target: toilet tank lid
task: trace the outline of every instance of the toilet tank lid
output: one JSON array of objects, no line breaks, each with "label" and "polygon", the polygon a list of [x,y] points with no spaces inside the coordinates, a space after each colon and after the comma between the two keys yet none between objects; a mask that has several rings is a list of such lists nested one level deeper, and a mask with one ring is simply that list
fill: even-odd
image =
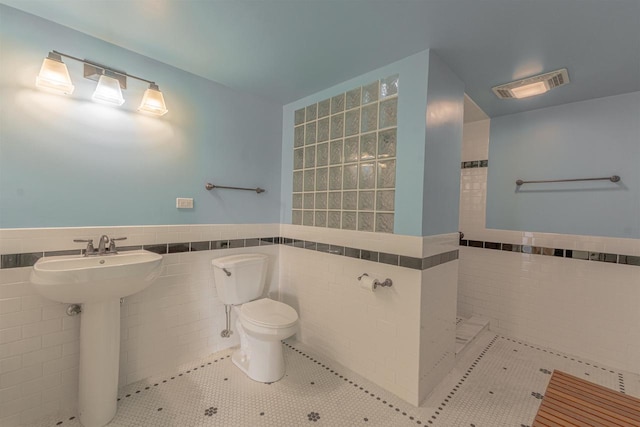
[{"label": "toilet tank lid", "polygon": [[242,254],[240,255],[234,255],[217,258],[212,261],[212,265],[219,268],[232,268],[241,265],[250,265],[263,262],[269,257],[264,254]]}]

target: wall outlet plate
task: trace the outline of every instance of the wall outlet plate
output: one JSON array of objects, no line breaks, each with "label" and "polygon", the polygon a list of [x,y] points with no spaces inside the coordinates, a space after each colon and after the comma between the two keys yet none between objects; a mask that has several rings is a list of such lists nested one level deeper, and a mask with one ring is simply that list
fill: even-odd
[{"label": "wall outlet plate", "polygon": [[176,198],[176,208],[181,209],[192,209],[193,207],[193,198]]}]

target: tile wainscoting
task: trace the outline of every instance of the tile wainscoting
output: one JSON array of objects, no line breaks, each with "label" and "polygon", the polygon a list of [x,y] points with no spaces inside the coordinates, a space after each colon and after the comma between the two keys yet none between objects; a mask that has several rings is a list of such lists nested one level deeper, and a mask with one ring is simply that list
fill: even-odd
[{"label": "tile wainscoting", "polygon": [[[231,248],[221,250],[166,253],[183,241],[235,241],[249,237],[256,238],[279,235],[279,224],[245,224],[235,225],[53,228],[47,229],[0,229],[0,254],[10,254],[74,250],[78,255],[83,244],[73,243],[72,239],[97,238],[102,234],[128,237],[127,245],[164,247],[162,273],[155,283],[144,291],[126,298],[121,307],[120,387],[237,344],[237,333],[229,339],[220,338],[220,331],[225,328],[224,307],[216,296],[210,261],[216,257],[245,252],[260,252],[269,254],[271,259],[268,295],[278,300],[278,247],[274,245],[248,248]],[[30,267],[0,268],[0,425],[29,424],[44,416],[75,411],[77,396],[80,316],[70,317],[65,314],[67,305],[50,301],[38,295],[29,282]]]},{"label": "tile wainscoting", "polygon": [[640,311],[637,306],[640,299],[640,240],[507,231],[503,230],[485,230],[467,233],[468,242],[509,242],[500,244],[501,250],[497,250],[495,243],[483,248],[478,244],[460,247],[460,274],[458,300],[458,314],[465,318],[475,315],[490,319],[490,329],[498,333],[506,334],[595,360],[608,365],[636,373],[640,373]]},{"label": "tile wainscoting", "polygon": [[[79,336],[80,317],[67,317],[66,305],[53,302],[39,296],[29,284],[30,267],[39,257],[81,253],[83,246],[72,239],[96,238],[103,234],[129,237],[121,250],[142,248],[163,254],[162,275],[150,288],[124,299],[121,310],[120,386],[161,373],[176,366],[238,344],[237,334],[226,340],[219,337],[225,321],[224,308],[216,296],[210,261],[214,258],[236,253],[261,252],[271,255],[268,296],[289,303],[299,311],[301,320],[300,334],[314,348],[357,367],[361,357],[372,356],[363,374],[412,403],[417,403],[446,372],[453,359],[455,336],[455,297],[458,257],[458,233],[426,238],[277,224],[244,224],[240,225],[195,225],[116,227],[95,227],[0,230],[0,253],[2,261],[0,272],[0,378],[1,424],[7,421],[29,424],[45,416],[75,410],[77,395]],[[366,272],[381,279],[392,277],[394,286],[371,293],[352,286],[356,272]],[[326,331],[326,313],[338,306],[353,309],[344,312],[346,329],[335,335]],[[420,351],[420,343],[426,333],[431,335],[436,324],[443,332],[425,337],[438,343],[427,350]],[[405,365],[403,346],[411,345],[410,368]],[[436,303],[444,297],[451,299],[450,307]],[[420,314],[428,304],[437,304],[425,315]],[[323,300],[316,295],[324,292],[333,293]],[[346,339],[349,346],[335,352]],[[351,358],[339,357],[345,350]]]},{"label": "tile wainscoting", "polygon": [[[418,405],[449,370],[453,363],[455,351],[455,306],[458,260],[454,259],[423,270],[382,263],[372,263],[359,259],[309,251],[303,251],[281,244],[280,261],[280,290],[282,300],[297,309],[300,315],[300,331],[297,338],[314,349],[353,370],[412,404]],[[282,225],[282,234],[298,239],[346,245],[366,250],[394,252],[403,256],[423,259],[457,250],[458,234],[454,233],[439,236],[417,237],[339,230],[331,230],[292,225]],[[379,279],[391,278],[394,286],[371,292],[360,288],[357,277],[364,273]]]}]

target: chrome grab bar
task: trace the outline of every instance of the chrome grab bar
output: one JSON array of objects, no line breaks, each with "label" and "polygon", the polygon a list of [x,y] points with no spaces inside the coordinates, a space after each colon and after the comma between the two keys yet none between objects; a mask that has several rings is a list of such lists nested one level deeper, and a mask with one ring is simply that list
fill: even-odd
[{"label": "chrome grab bar", "polygon": [[620,176],[616,175],[608,177],[589,178],[567,179],[545,180],[535,180],[525,181],[520,179],[516,180],[516,185],[519,186],[529,183],[542,183],[565,182],[585,181],[608,180],[615,183],[621,180]]},{"label": "chrome grab bar", "polygon": [[243,190],[254,191],[259,194],[260,193],[265,192],[265,190],[259,187],[255,188],[234,187],[230,186],[223,186],[215,185],[211,183],[206,183],[205,188],[208,190],[216,189],[217,188],[224,189]]}]

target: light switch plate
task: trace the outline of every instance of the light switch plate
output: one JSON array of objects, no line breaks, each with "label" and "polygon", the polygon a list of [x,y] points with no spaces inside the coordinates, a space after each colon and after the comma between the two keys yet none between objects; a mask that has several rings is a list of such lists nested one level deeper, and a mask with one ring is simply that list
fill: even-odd
[{"label": "light switch plate", "polygon": [[193,198],[177,198],[176,201],[176,207],[180,209],[192,209],[193,207]]}]

